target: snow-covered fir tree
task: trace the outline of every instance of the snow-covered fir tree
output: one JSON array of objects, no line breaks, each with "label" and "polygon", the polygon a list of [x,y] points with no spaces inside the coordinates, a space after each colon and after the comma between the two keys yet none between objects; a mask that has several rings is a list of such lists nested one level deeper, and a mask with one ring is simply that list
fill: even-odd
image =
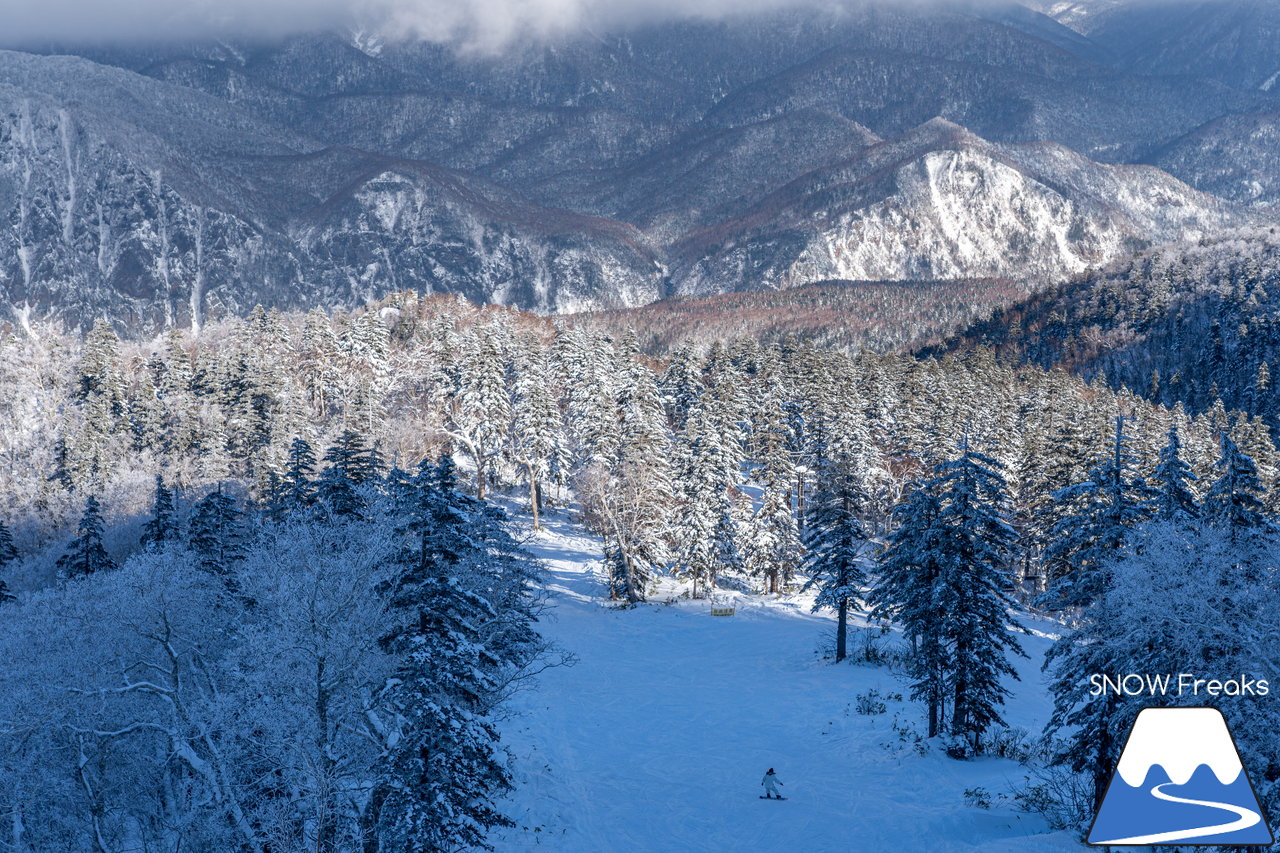
[{"label": "snow-covered fir tree", "polygon": [[279,517],[294,513],[305,513],[313,507],[317,499],[317,490],[312,478],[317,462],[314,450],[306,440],[296,436],[290,443],[285,470],[270,501],[273,514]]},{"label": "snow-covered fir tree", "polygon": [[804,566],[810,577],[808,585],[817,587],[818,592],[813,609],[832,608],[837,614],[835,661],[840,662],[847,657],[847,626],[849,610],[862,595],[867,580],[864,565],[870,549],[869,537],[861,519],[868,499],[863,487],[864,475],[861,469],[859,436],[848,435],[841,420],[820,425],[814,472],[816,485],[809,499],[804,537],[805,554]]},{"label": "snow-covered fir tree", "polygon": [[706,594],[715,587],[717,575],[743,569],[738,544],[738,532],[729,491],[736,485],[727,479],[723,439],[704,401],[698,401],[686,421],[686,438],[680,445],[682,460],[679,482],[682,492],[681,510],[673,526],[679,549],[677,557],[680,574],[691,582],[693,598]]},{"label": "snow-covered fir tree", "polygon": [[1205,494],[1203,505],[1205,515],[1214,523],[1226,529],[1234,542],[1246,532],[1261,530],[1267,523],[1263,498],[1264,490],[1254,461],[1240,449],[1225,431],[1220,439],[1220,453],[1216,465],[1219,476]]},{"label": "snow-covered fir tree", "polygon": [[1018,677],[1008,657],[1014,655],[1025,656],[1009,625],[1009,612],[1014,604],[1006,591],[1010,582],[1007,570],[1017,536],[1008,523],[1008,493],[997,460],[969,449],[966,442],[960,458],[937,465],[932,487],[938,490],[941,503],[939,526],[945,535],[941,543],[943,571],[937,585],[936,595],[939,607],[947,615],[938,629],[950,652],[952,700],[951,734],[968,741],[971,749],[978,750],[983,734],[994,725],[1005,725],[999,709],[1010,692],[1002,680]]},{"label": "snow-covered fir tree", "polygon": [[563,482],[567,462],[561,415],[554,396],[550,373],[541,355],[530,348],[521,351],[513,391],[511,445],[512,458],[526,477],[529,490],[529,502],[535,530],[540,527],[540,512],[544,499],[542,486],[553,477]]},{"label": "snow-covered fir tree", "polygon": [[176,510],[173,491],[166,485],[162,476],[156,476],[151,519],[144,525],[140,543],[145,548],[162,548],[177,536]]},{"label": "snow-covered fir tree", "polygon": [[1024,654],[1009,625],[1008,564],[1017,538],[1008,521],[1008,499],[997,461],[964,446],[958,458],[937,463],[931,479],[921,484],[896,515],[897,526],[881,559],[882,575],[875,592],[876,611],[901,621],[913,640],[913,694],[928,705],[930,736],[948,729],[963,751],[980,750],[982,735],[994,725],[1004,725],[999,709],[1009,692],[1003,680],[1018,677],[1008,657]]},{"label": "snow-covered fir tree", "polygon": [[104,525],[97,496],[90,495],[86,500],[83,513],[77,528],[77,534],[57,562],[58,575],[63,578],[82,577],[117,568],[117,564],[106,551],[103,542]]},{"label": "snow-covered fir tree", "polygon": [[935,491],[921,483],[894,509],[894,525],[878,558],[879,576],[873,590],[872,612],[882,619],[896,621],[912,645],[908,663],[911,679],[911,697],[926,705],[929,738],[937,736],[945,727],[948,702],[947,686],[951,663],[950,653],[943,639],[942,625],[947,615],[941,608],[940,584],[945,570],[945,553],[941,547],[945,534],[941,524],[941,501]]},{"label": "snow-covered fir tree", "polygon": [[402,530],[407,539],[391,589],[393,605],[404,615],[400,626],[383,641],[402,661],[388,699],[396,714],[398,734],[384,758],[371,812],[381,838],[379,850],[432,853],[469,848],[490,849],[484,838],[490,827],[512,825],[494,803],[512,784],[495,728],[486,716],[498,688],[497,675],[503,664],[502,654],[489,643],[500,614],[476,582],[497,571],[484,539],[498,535],[497,551],[512,556],[519,552],[500,529],[486,523],[480,505],[457,491],[451,463],[446,458],[433,465],[424,464],[399,497],[405,519]]},{"label": "snow-covered fir tree", "polygon": [[753,440],[760,465],[755,476],[762,491],[760,503],[745,534],[745,564],[748,572],[761,579],[767,593],[779,593],[800,563],[802,552],[797,522],[792,503],[792,493],[795,477],[791,443],[792,435],[782,403],[784,398],[779,381],[775,377],[763,380],[761,401],[753,429]]},{"label": "snow-covered fir tree", "polygon": [[[0,570],[4,570],[5,566],[17,560],[18,552],[13,541],[12,535],[8,527],[0,519]],[[14,600],[15,596],[11,592],[3,578],[0,578],[0,603]]]},{"label": "snow-covered fir tree", "polygon": [[1126,416],[1116,416],[1110,452],[1093,466],[1085,480],[1054,492],[1053,499],[1069,508],[1055,526],[1044,554],[1051,580],[1047,601],[1056,606],[1080,606],[1094,599],[1106,585],[1106,567],[1109,556],[1122,546],[1130,527],[1151,516],[1155,495],[1137,469],[1137,461],[1125,431]]},{"label": "snow-covered fir tree", "polygon": [[230,594],[239,596],[241,589],[236,574],[236,566],[246,556],[248,533],[243,518],[243,512],[237,507],[235,499],[220,487],[195,504],[188,525],[187,542],[197,567],[221,580]]},{"label": "snow-covered fir tree", "polygon": [[[367,508],[367,500],[364,487],[380,475],[383,466],[380,454],[373,448],[369,447],[361,434],[351,430],[345,430],[325,454],[323,460],[326,464],[316,481],[316,497],[326,512],[336,517],[352,519],[362,517]],[[300,456],[299,464],[305,463],[305,458]]]},{"label": "snow-covered fir tree", "polygon": [[1191,485],[1197,478],[1192,468],[1182,457],[1182,442],[1176,423],[1168,428],[1166,444],[1160,449],[1157,465],[1152,476],[1152,482],[1155,493],[1155,513],[1159,518],[1169,521],[1185,521],[1199,516],[1199,508]]},{"label": "snow-covered fir tree", "polygon": [[476,494],[483,499],[496,460],[503,450],[510,429],[511,406],[505,348],[505,330],[486,328],[471,336],[461,368],[460,384],[453,430],[449,433],[476,465]]}]

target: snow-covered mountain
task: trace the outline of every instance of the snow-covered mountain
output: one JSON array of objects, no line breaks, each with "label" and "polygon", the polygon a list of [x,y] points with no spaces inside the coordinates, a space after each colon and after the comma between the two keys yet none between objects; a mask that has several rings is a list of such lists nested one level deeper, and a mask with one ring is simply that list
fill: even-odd
[{"label": "snow-covered mountain", "polygon": [[258,301],[280,305],[349,304],[397,288],[458,292],[477,300],[505,301],[543,310],[651,300],[659,293],[661,274],[642,234],[625,224],[542,208],[480,177],[418,161],[325,146],[219,99],[85,60],[0,53],[0,202],[11,228],[0,231],[0,291],[11,315],[54,314],[81,324],[105,313],[130,327],[199,323],[206,314],[245,310]]},{"label": "snow-covered mountain", "polygon": [[[1208,232],[1262,215],[1239,207],[1271,201],[1279,167],[1267,143],[1280,92],[1258,80],[1179,72],[1175,60],[1144,64],[1055,7],[1038,11],[1012,4],[908,8],[867,2],[834,12],[792,11],[650,25],[481,56],[460,54],[447,45],[372,38],[369,33],[317,33],[261,42],[206,42],[92,49],[71,45],[0,53],[0,213],[11,226],[0,231],[0,313],[9,318],[53,315],[77,325],[106,314],[132,330],[195,322],[261,302],[286,306],[353,304],[397,288],[444,292],[551,312],[643,304],[667,295],[781,287],[834,278],[1056,277],[1097,265],[1150,243]],[[1150,162],[1220,198],[1209,197],[1152,168],[1118,164]],[[1236,24],[1214,30],[1229,41]]]},{"label": "snow-covered mountain", "polygon": [[1184,179],[1198,188],[1230,200],[1258,205],[1273,205],[1280,201],[1280,112],[1226,115],[1208,123],[1165,147],[1150,159],[1151,163]]},{"label": "snow-covered mountain", "polygon": [[757,204],[741,218],[694,233],[678,246],[676,289],[693,293],[796,285],[824,279],[974,278],[1007,275],[1052,280],[1102,264],[1147,244],[1206,234],[1241,218],[1227,203],[1198,192],[1151,167],[1098,165],[1057,144],[1009,146],[990,143],[945,120],[935,119],[900,137],[872,147],[837,165],[814,171]]}]

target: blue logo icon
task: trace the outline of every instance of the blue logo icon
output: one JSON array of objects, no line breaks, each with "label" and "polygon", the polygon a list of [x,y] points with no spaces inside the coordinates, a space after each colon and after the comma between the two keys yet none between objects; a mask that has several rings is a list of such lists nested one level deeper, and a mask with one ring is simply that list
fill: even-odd
[{"label": "blue logo icon", "polygon": [[1139,713],[1124,747],[1115,772],[1087,839],[1090,845],[1145,846],[1169,844],[1192,845],[1270,845],[1274,841],[1222,713],[1214,707],[1146,708]]}]

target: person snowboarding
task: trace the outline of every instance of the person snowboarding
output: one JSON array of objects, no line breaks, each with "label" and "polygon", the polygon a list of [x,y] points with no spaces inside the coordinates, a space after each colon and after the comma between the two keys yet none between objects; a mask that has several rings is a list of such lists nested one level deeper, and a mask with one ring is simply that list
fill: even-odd
[{"label": "person snowboarding", "polygon": [[762,798],[767,799],[785,799],[777,789],[782,785],[773,768],[769,768],[762,780],[762,785],[765,787],[766,793]]}]

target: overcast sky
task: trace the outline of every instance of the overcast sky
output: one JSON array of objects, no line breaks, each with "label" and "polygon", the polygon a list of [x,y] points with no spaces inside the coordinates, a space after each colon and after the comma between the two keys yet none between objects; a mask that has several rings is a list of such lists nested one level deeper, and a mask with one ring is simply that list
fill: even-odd
[{"label": "overcast sky", "polygon": [[800,4],[833,3],[840,0],[0,0],[0,42],[10,45],[31,41],[155,39],[205,35],[277,35],[335,26],[363,26],[397,36],[452,41],[483,50],[498,48],[517,39],[554,37],[583,29],[606,29],[637,22],[676,17],[719,17],[726,14]]}]

